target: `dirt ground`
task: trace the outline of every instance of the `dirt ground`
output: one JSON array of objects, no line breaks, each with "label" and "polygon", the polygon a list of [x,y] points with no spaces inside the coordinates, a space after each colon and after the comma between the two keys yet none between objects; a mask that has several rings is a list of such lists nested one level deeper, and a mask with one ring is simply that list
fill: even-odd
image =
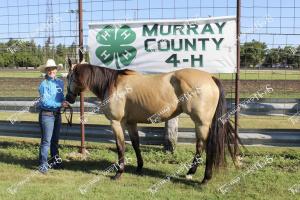
[{"label": "dirt ground", "polygon": [[[240,92],[241,94],[246,93],[244,94],[254,93],[258,91],[259,90],[265,90],[267,84],[269,88],[273,88],[273,92],[278,94],[282,93],[282,95],[284,94],[288,95],[292,93],[300,93],[300,79],[299,81],[293,80],[265,80],[241,80],[240,83]],[[230,93],[235,91],[235,81],[225,80],[222,81],[222,82],[227,93]]]},{"label": "dirt ground", "polygon": [[[245,95],[257,92],[259,90],[263,91],[267,86],[273,88],[273,92],[280,96],[281,93],[283,99],[285,95],[289,96],[289,94],[296,94],[300,93],[300,81],[290,80],[282,81],[284,80],[271,80],[273,81],[265,80],[240,80],[240,94]],[[0,78],[0,97],[34,97],[38,95],[37,89],[40,82],[41,82],[42,78]],[[227,94],[232,94],[235,90],[235,82],[230,80],[223,80],[222,82],[224,86],[225,90]],[[65,88],[66,86],[66,81],[64,78],[65,82]]]}]

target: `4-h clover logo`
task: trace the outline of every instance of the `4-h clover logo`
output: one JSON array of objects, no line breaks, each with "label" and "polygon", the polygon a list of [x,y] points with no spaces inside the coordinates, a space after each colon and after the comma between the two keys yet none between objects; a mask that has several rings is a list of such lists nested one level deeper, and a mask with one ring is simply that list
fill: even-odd
[{"label": "4-h clover logo", "polygon": [[132,31],[130,27],[126,25],[124,25],[119,28],[110,25],[106,25],[102,30],[97,33],[96,40],[101,46],[96,49],[96,56],[100,59],[102,63],[108,66],[115,60],[115,66],[119,69],[122,67],[127,66],[133,61],[136,56],[137,50],[133,47],[129,45],[134,42],[136,38],[136,35],[134,31]]}]

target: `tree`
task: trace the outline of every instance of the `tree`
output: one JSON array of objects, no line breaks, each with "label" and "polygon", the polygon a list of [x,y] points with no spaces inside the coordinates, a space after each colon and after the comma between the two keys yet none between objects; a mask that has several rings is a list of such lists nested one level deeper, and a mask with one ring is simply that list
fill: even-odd
[{"label": "tree", "polygon": [[262,64],[264,60],[265,56],[265,53],[267,46],[266,44],[258,41],[252,40],[251,42],[247,42],[242,45],[241,46],[241,66],[244,67],[254,67],[258,64]]},{"label": "tree", "polygon": [[278,48],[273,48],[266,51],[266,53],[264,63],[263,65],[266,67],[272,67],[272,66],[280,63],[280,47]]},{"label": "tree", "polygon": [[282,55],[283,55],[283,58],[282,59],[286,65],[291,66],[294,68],[297,66],[297,58],[296,53],[297,49],[295,47],[289,46],[285,46],[287,47],[284,47]]},{"label": "tree", "polygon": [[296,67],[299,68],[300,68],[300,44],[296,49],[296,55],[295,53],[296,59]]},{"label": "tree", "polygon": [[57,63],[59,63],[64,64],[65,62],[66,52],[69,50],[64,46],[66,45],[59,44],[56,46],[56,50],[55,59]]}]

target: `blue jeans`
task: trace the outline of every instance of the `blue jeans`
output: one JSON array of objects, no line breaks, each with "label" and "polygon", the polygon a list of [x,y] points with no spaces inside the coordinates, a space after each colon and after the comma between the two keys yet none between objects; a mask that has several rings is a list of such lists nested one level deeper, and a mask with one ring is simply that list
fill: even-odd
[{"label": "blue jeans", "polygon": [[49,112],[45,113],[45,112],[40,111],[39,116],[39,122],[42,134],[40,147],[39,152],[39,162],[41,166],[48,166],[47,162],[49,149],[50,147],[51,158],[52,158],[57,155],[59,155],[58,144],[61,125],[61,114],[58,113],[56,114]]}]

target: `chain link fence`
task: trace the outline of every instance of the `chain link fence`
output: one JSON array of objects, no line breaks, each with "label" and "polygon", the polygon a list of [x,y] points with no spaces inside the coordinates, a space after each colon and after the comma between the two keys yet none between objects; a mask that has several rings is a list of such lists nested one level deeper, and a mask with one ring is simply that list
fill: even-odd
[{"label": "chain link fence", "polygon": [[[299,43],[300,39],[300,2],[296,0],[241,0],[241,70],[240,77],[241,115],[240,128],[300,128],[295,124],[291,123],[290,117],[297,114],[299,107],[300,53]],[[2,101],[17,101],[24,100],[31,101],[38,96],[37,87],[42,78],[41,74],[34,69],[45,62],[47,58],[54,58],[57,63],[65,64],[66,57],[71,57],[75,63],[78,58],[78,0],[36,0],[14,1],[2,0],[0,8],[0,69],[0,83],[1,92],[0,97]],[[88,23],[108,21],[167,19],[184,19],[236,15],[236,0],[138,0],[83,0],[83,15],[84,57],[88,61],[88,50],[87,46],[88,34]],[[235,74],[218,74],[214,75],[221,78],[226,90],[230,110],[234,109],[233,100],[235,96]],[[192,127],[192,123],[183,114],[179,123],[181,127]],[[86,101],[94,102],[94,96],[90,92],[86,96]],[[1,106],[2,111],[9,111],[12,107]],[[266,88],[274,89],[266,92]]]}]

